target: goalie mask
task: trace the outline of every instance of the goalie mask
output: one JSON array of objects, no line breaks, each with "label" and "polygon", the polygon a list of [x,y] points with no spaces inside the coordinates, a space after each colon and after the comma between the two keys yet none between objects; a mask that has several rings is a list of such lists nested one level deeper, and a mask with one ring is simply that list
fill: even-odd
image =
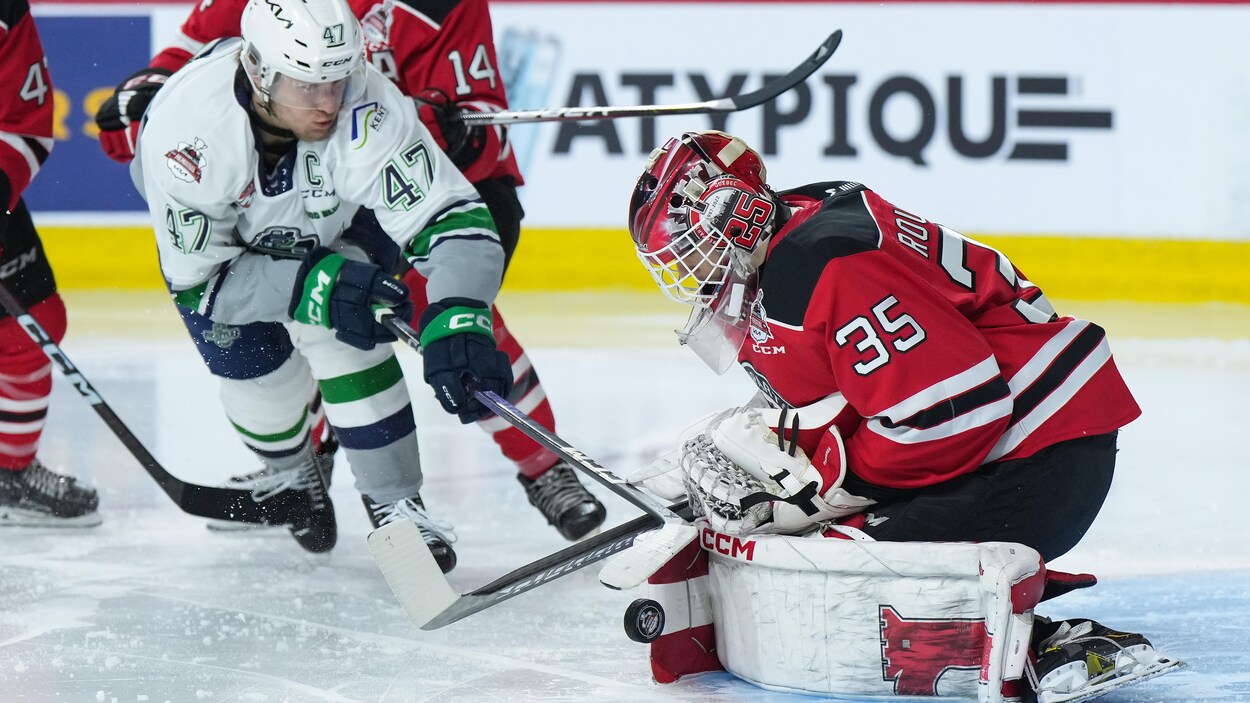
[{"label": "goalie mask", "polygon": [[638,257],[666,296],[695,308],[679,337],[717,373],[723,373],[733,364],[746,337],[754,286],[754,276],[785,208],[765,183],[766,170],[758,154],[738,138],[716,131],[687,132],[654,151],[635,187],[629,210],[629,226]]},{"label": "goalie mask", "polygon": [[364,46],[360,24],[344,0],[249,0],[239,21],[244,42],[240,58],[242,66],[265,104],[276,103],[291,108],[336,111],[345,103],[354,102],[363,93],[365,82]]}]

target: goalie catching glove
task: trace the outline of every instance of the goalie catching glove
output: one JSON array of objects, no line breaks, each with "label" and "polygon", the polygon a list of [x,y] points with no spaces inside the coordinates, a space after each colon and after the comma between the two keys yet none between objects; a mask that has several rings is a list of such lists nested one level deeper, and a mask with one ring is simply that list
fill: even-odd
[{"label": "goalie catching glove", "polygon": [[[798,419],[795,415],[789,443],[772,430],[758,409],[750,408],[714,418],[705,429],[683,443],[680,463],[686,488],[696,512],[706,516],[713,529],[727,533],[765,533],[798,534],[808,531],[818,523],[860,512],[875,501],[850,494],[841,487],[845,469],[845,451],[835,426],[829,429],[835,436],[838,453],[836,478],[828,482],[797,445]],[[784,425],[787,414],[783,409],[778,425]]]}]

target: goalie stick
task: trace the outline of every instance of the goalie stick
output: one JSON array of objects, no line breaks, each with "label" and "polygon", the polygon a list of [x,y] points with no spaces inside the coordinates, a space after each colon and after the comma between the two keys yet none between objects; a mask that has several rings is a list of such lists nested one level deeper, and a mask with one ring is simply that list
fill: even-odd
[{"label": "goalie stick", "polygon": [[170,474],[147,450],[45,330],[24,307],[4,284],[0,282],[0,306],[6,310],[58,368],[171,500],[183,511],[200,517],[248,523],[289,524],[297,517],[298,502],[291,499],[296,495],[287,490],[259,504],[246,490],[202,486],[185,482]]},{"label": "goalie stick", "polygon": [[735,96],[692,103],[662,105],[574,107],[522,110],[505,110],[494,112],[478,112],[462,111],[454,114],[468,127],[559,121],[616,119],[626,117],[651,117],[692,114],[711,114],[735,112],[762,105],[801,84],[830,58],[842,39],[842,30],[836,30],[809,57],[786,74],[767,83],[757,90]]}]

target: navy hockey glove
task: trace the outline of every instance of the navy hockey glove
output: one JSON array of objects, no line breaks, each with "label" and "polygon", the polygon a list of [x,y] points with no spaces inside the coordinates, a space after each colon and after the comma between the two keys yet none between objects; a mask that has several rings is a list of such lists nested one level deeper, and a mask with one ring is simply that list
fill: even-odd
[{"label": "navy hockey glove", "polygon": [[418,114],[423,123],[427,126],[437,139],[441,138],[440,146],[459,170],[464,171],[480,157],[485,147],[487,138],[484,126],[468,127],[459,117],[461,110],[452,102],[444,92],[436,88],[428,88],[418,93],[415,97],[418,107]]},{"label": "navy hockey glove", "polygon": [[430,305],[422,314],[419,325],[424,361],[424,378],[432,387],[438,400],[448,413],[457,414],[463,424],[470,424],[491,414],[465,386],[466,375],[475,380],[479,390],[494,392],[506,398],[514,382],[508,356],[497,349],[492,330],[491,310],[481,301],[464,298],[448,298]]},{"label": "navy hockey glove", "polygon": [[128,163],[134,158],[136,138],[143,115],[159,89],[163,87],[171,73],[166,69],[145,67],[125,79],[100,107],[95,116],[96,123],[100,130],[99,138],[101,147],[110,158],[121,163]]},{"label": "navy hockey glove", "polygon": [[367,351],[377,344],[397,341],[395,335],[375,321],[373,310],[379,306],[391,307],[398,318],[408,322],[413,314],[413,305],[404,284],[392,278],[377,265],[350,260],[324,247],[318,247],[303,258],[296,281],[289,310],[292,318],[298,322],[335,329],[337,340]]}]

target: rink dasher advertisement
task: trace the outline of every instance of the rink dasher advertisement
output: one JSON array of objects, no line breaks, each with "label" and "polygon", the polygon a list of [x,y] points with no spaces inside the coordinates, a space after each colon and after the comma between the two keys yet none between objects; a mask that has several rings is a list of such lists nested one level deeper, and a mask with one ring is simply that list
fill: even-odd
[{"label": "rink dasher advertisement", "polygon": [[[751,90],[800,63],[833,29],[844,29],[845,39],[833,58],[801,87],[762,107],[734,114],[518,125],[510,133],[528,183],[522,190],[527,232],[623,231],[627,196],[651,149],[683,130],[717,128],[740,135],[764,155],[775,188],[828,179],[857,179],[902,206],[972,235],[1224,242],[1245,257],[1250,184],[1250,85],[1243,60],[1210,61],[1211,47],[1246,54],[1242,38],[1250,29],[1250,3],[973,4],[500,2],[491,5],[499,62],[513,108],[695,102]],[[35,4],[60,98],[65,137],[30,192],[30,204],[45,223],[142,225],[145,219],[125,168],[108,160],[97,146],[89,113],[117,82],[172,38],[189,5]],[[83,45],[81,28],[121,14],[136,20],[118,27],[106,50]]]}]

